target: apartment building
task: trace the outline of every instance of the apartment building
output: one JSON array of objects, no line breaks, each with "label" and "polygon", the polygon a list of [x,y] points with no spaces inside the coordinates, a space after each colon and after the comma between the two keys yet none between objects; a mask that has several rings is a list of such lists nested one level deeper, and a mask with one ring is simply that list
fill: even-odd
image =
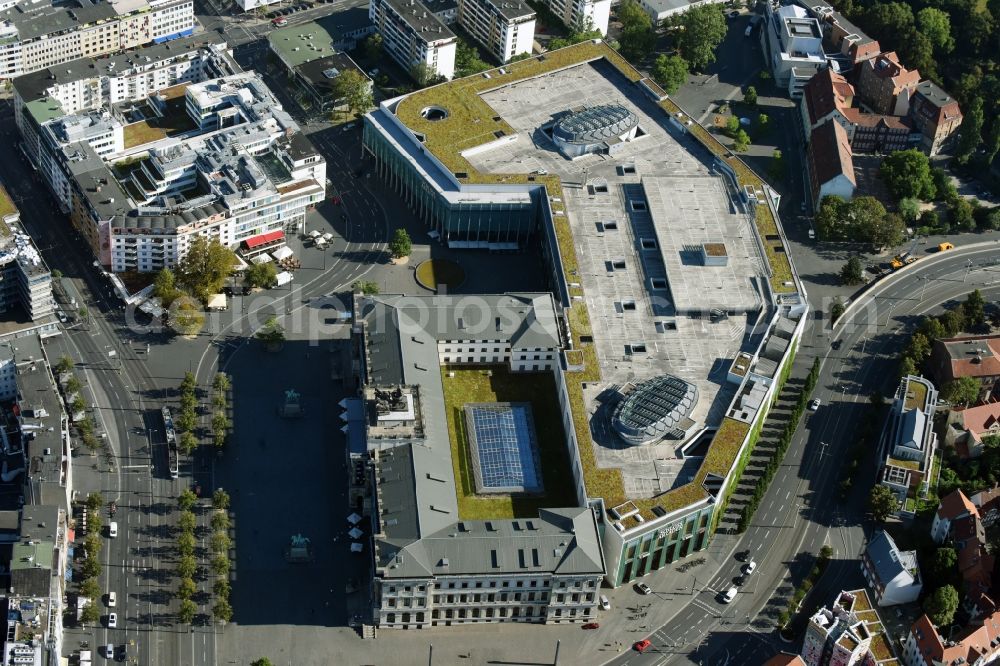
[{"label": "apartment building", "polygon": [[0,13],[0,79],[7,79],[86,57],[96,57],[144,45],[161,43],[192,34],[194,29],[194,10],[192,0],[113,0],[109,2],[92,3],[81,0],[70,4],[46,2],[17,4]]},{"label": "apartment building", "polygon": [[822,607],[811,617],[807,626],[801,653],[804,663],[808,666],[847,666],[864,663],[864,658],[870,651],[873,636],[865,621],[858,616],[859,611],[870,609],[870,603],[864,590],[851,592],[841,592],[830,607]]},{"label": "apartment building", "polygon": [[883,530],[872,537],[861,556],[861,570],[879,606],[888,606],[914,602],[919,598],[923,582],[917,559],[916,551],[901,551],[888,533]]},{"label": "apartment building", "polygon": [[942,664],[967,664],[971,666],[979,666],[995,662],[1000,656],[1000,611],[996,611],[981,621],[970,624],[957,633],[949,632],[947,637],[943,636],[927,615],[922,615],[912,626],[904,643],[902,661],[906,666],[938,666]]},{"label": "apartment building", "polygon": [[20,223],[20,213],[4,187],[0,186],[0,258],[0,314],[18,306],[32,322],[43,319],[54,312],[55,304],[52,292],[51,274],[31,238]]},{"label": "apartment building", "polygon": [[933,422],[938,394],[933,384],[926,378],[910,375],[902,378],[891,408],[889,420],[880,443],[880,457],[884,462],[879,475],[880,483],[893,491],[900,503],[900,513],[911,514],[916,510],[916,499],[925,497],[930,490],[930,474],[937,445],[937,436],[934,431]]},{"label": "apartment building", "polygon": [[[154,271],[176,264],[196,235],[209,236],[232,248],[261,234],[302,226],[306,210],[324,198],[326,165],[265,84],[254,73],[241,73],[175,85],[129,103],[65,116],[54,112],[51,98],[21,99],[25,151],[75,225],[88,241],[99,261],[113,271]],[[227,69],[232,60],[217,50],[197,69],[199,77]],[[163,124],[183,130],[183,139],[155,129]],[[196,70],[179,68],[174,73],[194,78]],[[147,118],[135,123],[134,113]]]},{"label": "apartment building", "polygon": [[553,13],[563,21],[568,28],[588,30],[596,29],[603,35],[607,34],[611,5],[611,0],[545,0],[545,3]]},{"label": "apartment building", "polygon": [[429,75],[451,79],[454,75],[457,37],[437,16],[417,0],[371,0],[369,7],[369,16],[377,31],[383,37],[383,50],[405,69],[409,71],[418,66],[425,66]]},{"label": "apartment building", "polygon": [[920,75],[917,70],[907,70],[900,62],[895,52],[886,52],[860,63],[856,75],[858,96],[861,103],[875,113],[904,116],[908,113],[910,101],[919,83]]},{"label": "apartment building", "polygon": [[850,145],[850,140],[843,126],[835,121],[829,120],[812,131],[807,151],[809,177],[813,204],[818,209],[823,197],[830,195],[838,196],[846,200],[852,199],[857,186],[853,162],[853,152]]},{"label": "apartment building", "polygon": [[777,83],[787,88],[792,98],[798,98],[806,82],[819,71],[829,66],[823,47],[823,35],[820,22],[800,6],[792,4],[775,7],[770,3],[765,3],[765,19],[762,25],[762,41],[771,71]]},{"label": "apartment building", "polygon": [[945,91],[931,81],[923,81],[918,85],[910,103],[909,116],[915,127],[919,129],[923,136],[921,148],[932,157],[952,146],[957,137],[963,118],[958,102]]},{"label": "apartment building", "polygon": [[490,54],[500,62],[505,63],[518,54],[531,53],[535,26],[535,12],[522,0],[460,0],[458,7],[458,23],[473,37],[488,50]]},{"label": "apartment building", "polygon": [[25,121],[23,114],[28,103],[44,99],[48,105],[57,106],[65,116],[88,110],[107,108],[122,102],[138,100],[180,83],[200,81],[235,73],[240,70],[227,54],[228,47],[215,32],[185,37],[135,50],[94,58],[85,58],[18,77],[13,82],[15,116],[20,129]]},{"label": "apartment building", "polygon": [[985,402],[1000,391],[1000,335],[990,336],[986,335],[934,340],[930,362],[930,369],[936,382],[942,386],[961,377],[972,377],[981,383],[979,399]]}]

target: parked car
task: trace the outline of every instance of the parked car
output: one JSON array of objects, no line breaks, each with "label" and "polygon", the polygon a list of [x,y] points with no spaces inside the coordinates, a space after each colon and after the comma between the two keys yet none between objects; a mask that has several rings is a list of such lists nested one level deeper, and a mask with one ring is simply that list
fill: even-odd
[{"label": "parked car", "polygon": [[810,401],[808,405],[808,409],[813,412],[817,411],[821,404],[821,399],[815,398]]},{"label": "parked car", "polygon": [[110,521],[108,528],[108,534],[110,538],[115,538],[118,534],[118,526],[116,521]]},{"label": "parked car", "polygon": [[273,19],[271,24],[277,27],[282,27],[288,24],[288,20],[283,17],[278,17]]},{"label": "parked car", "polygon": [[652,590],[646,583],[640,582],[635,585],[635,590],[639,593],[643,595],[648,595],[652,593]]},{"label": "parked car", "polygon": [[600,626],[598,622],[590,622],[583,625],[581,629],[588,630],[594,630],[599,628]]},{"label": "parked car", "polygon": [[652,642],[648,639],[643,639],[633,644],[633,649],[640,653],[644,653],[652,647]]},{"label": "parked car", "polygon": [[955,247],[952,243],[948,242],[943,242],[938,245],[938,251],[943,252],[954,248]]},{"label": "parked car", "polygon": [[606,595],[600,595],[599,600],[599,605],[602,610],[606,611],[611,609],[611,605]]}]

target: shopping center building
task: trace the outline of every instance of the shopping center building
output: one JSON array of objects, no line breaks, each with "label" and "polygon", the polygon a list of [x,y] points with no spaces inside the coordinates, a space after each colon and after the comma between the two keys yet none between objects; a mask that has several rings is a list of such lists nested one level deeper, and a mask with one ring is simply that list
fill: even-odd
[{"label": "shopping center building", "polygon": [[[759,178],[617,54],[598,39],[386,101],[365,117],[364,142],[378,175],[400,194],[424,223],[430,237],[455,249],[517,251],[538,243],[544,255],[557,315],[565,331],[559,362],[554,368],[572,473],[597,518],[608,583],[616,587],[706,547],[723,518],[725,506],[754,445],[762,421],[790,367],[803,327],[807,301],[789,260],[776,212],[777,197]],[[673,386],[672,400],[648,400],[648,382]],[[566,138],[587,149],[563,150]]]}]

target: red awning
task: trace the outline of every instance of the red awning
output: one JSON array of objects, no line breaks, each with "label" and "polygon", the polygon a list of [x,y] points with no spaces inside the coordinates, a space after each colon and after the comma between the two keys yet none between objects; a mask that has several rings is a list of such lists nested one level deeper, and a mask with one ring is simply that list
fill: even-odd
[{"label": "red awning", "polygon": [[270,232],[251,237],[243,241],[246,248],[251,250],[270,243],[284,239],[284,232],[280,230]]}]

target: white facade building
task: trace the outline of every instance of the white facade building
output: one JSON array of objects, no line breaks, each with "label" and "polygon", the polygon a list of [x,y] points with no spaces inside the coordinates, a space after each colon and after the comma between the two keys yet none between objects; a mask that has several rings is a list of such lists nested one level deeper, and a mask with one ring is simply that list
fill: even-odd
[{"label": "white facade building", "polygon": [[806,9],[797,5],[782,5],[776,9],[769,3],[765,3],[765,19],[763,23],[761,38],[770,69],[777,84],[788,88],[793,97],[799,96],[802,87],[818,71],[829,66],[823,47],[823,33],[819,20],[809,15]]},{"label": "white facade building", "polygon": [[87,57],[95,57],[145,45],[160,43],[192,34],[194,29],[194,10],[192,0],[115,0],[111,2],[81,4],[75,7],[62,4],[40,3],[36,6],[25,3],[0,12],[0,79],[6,79]]},{"label": "white facade building", "polygon": [[[163,134],[139,139],[116,109],[85,109],[75,115],[62,115],[45,87],[20,79],[15,82],[24,150],[93,249],[99,261],[113,271],[154,271],[174,265],[185,253],[194,235],[210,236],[231,247],[260,234],[301,226],[307,209],[325,197],[326,164],[257,75],[241,72],[204,81],[206,75],[239,69],[222,50],[209,48],[209,53],[198,52],[199,65],[178,61],[158,67],[160,81],[176,86],[179,78],[200,81],[144,98],[147,85],[134,85],[138,76],[119,77],[123,89],[137,94],[128,101],[143,102],[147,111],[178,114],[195,129],[179,139]],[[59,84],[61,91],[74,88],[68,80]]]},{"label": "white facade building", "polygon": [[450,79],[454,77],[457,39],[453,32],[432,12],[416,0],[371,0],[369,7],[369,16],[377,31],[383,37],[383,49],[407,71],[422,64],[426,66],[429,75]]},{"label": "white facade building", "polygon": [[458,10],[458,22],[467,31],[501,63],[507,63],[513,56],[523,53],[531,53],[535,26],[535,12],[523,0],[460,0]]},{"label": "white facade building", "polygon": [[610,18],[611,0],[545,0],[545,4],[569,27],[574,28],[578,27],[582,29],[595,29],[600,31],[602,35],[606,35]]}]

